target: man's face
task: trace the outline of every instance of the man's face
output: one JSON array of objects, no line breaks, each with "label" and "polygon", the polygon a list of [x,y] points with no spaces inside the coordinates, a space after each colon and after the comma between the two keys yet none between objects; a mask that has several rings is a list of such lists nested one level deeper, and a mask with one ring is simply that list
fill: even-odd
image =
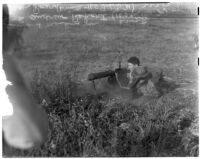
[{"label": "man's face", "polygon": [[127,65],[127,69],[130,71],[132,71],[139,66],[136,64],[128,63]]}]

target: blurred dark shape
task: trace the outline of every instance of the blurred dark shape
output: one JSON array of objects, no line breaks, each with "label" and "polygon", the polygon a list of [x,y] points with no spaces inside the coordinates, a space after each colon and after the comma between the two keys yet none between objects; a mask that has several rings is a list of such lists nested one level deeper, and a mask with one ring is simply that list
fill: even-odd
[{"label": "blurred dark shape", "polygon": [[4,143],[7,143],[3,145],[4,149],[3,148],[4,153],[9,153],[9,145],[15,148],[26,149],[39,145],[43,143],[47,137],[48,129],[48,121],[47,116],[44,110],[37,105],[34,99],[30,93],[18,68],[13,57],[13,53],[15,53],[16,46],[19,46],[20,42],[22,39],[22,34],[24,27],[18,26],[16,25],[10,26],[9,17],[9,11],[7,5],[3,5],[3,68],[6,75],[6,79],[12,83],[12,85],[7,85],[6,90],[9,99],[13,106],[13,115],[4,117],[2,122],[3,138]]},{"label": "blurred dark shape", "polygon": [[16,21],[12,21],[12,24],[9,17],[9,12],[8,7],[5,3],[3,6],[3,51],[3,56],[6,56],[4,52],[9,50],[10,49],[17,49],[21,48],[21,47],[23,40],[22,34],[24,30],[28,28],[25,24],[21,24],[20,22]]},{"label": "blurred dark shape", "polygon": [[[3,27],[2,25],[3,29],[3,50],[7,50],[8,49],[8,45],[7,47],[8,44],[6,36],[7,37],[8,36],[8,32],[9,18],[9,13],[7,5],[3,4]],[[4,54],[4,51],[3,52]]]}]

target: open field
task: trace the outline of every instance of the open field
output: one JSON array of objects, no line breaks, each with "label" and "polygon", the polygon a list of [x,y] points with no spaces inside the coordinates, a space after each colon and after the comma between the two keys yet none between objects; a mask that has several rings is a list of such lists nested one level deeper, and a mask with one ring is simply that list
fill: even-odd
[{"label": "open field", "polygon": [[118,67],[119,50],[121,53],[123,65],[125,67],[126,60],[131,56],[137,56],[141,59],[141,63],[155,65],[164,69],[165,74],[179,82],[187,80],[197,84],[197,52],[194,48],[194,35],[198,35],[198,20],[191,18],[186,19],[182,18],[152,18],[145,24],[123,24],[121,25],[111,24],[91,26],[82,25],[76,26],[68,26],[66,29],[61,26],[57,26],[46,29],[29,29],[24,32],[24,42],[22,50],[16,55],[19,55],[19,65],[24,75],[27,80],[31,79],[36,69],[43,75],[50,71],[53,76],[47,80],[57,81],[60,73],[60,68],[64,69],[64,73],[70,73],[71,68],[76,69],[79,81],[86,81],[88,73],[97,72],[101,70],[112,69]]},{"label": "open field", "polygon": [[[30,27],[23,32],[23,43],[21,48],[17,50],[14,56],[22,74],[39,104],[43,105],[48,114],[50,125],[49,140],[40,147],[25,151],[10,149],[17,156],[95,156],[104,157],[113,156],[117,157],[122,156],[197,156],[199,139],[194,130],[198,129],[198,110],[197,101],[198,89],[197,91],[198,81],[197,51],[194,47],[195,44],[194,37],[198,35],[198,18],[148,18],[145,23],[115,23],[110,21],[102,22],[96,25],[55,25],[47,28]],[[133,102],[124,102],[120,98],[112,99],[103,94],[97,95],[88,94],[88,87],[92,85],[86,80],[89,73],[102,71],[110,69],[114,69],[118,67],[118,60],[122,58],[122,66],[126,68],[126,60],[132,56],[137,56],[143,65],[154,65],[164,70],[164,74],[172,78],[177,83],[186,83],[185,87],[186,91],[180,90],[176,90],[163,96],[158,99],[146,99],[145,104],[138,106]],[[103,87],[104,80],[95,81],[99,90]],[[76,94],[71,93],[75,88],[78,93],[83,92],[81,97],[77,98]],[[44,98],[47,103],[42,102]]]}]

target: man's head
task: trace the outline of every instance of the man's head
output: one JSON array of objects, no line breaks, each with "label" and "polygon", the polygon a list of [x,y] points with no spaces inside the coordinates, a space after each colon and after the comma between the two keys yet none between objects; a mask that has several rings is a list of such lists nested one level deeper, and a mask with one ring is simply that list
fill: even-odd
[{"label": "man's head", "polygon": [[140,62],[138,58],[136,57],[132,57],[130,58],[129,58],[127,62],[128,62],[127,66],[128,70],[132,71],[140,65]]}]

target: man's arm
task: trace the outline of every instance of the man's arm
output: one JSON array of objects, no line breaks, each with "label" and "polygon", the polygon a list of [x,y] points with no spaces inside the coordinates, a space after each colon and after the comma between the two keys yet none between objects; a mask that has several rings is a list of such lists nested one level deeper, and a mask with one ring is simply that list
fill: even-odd
[{"label": "man's arm", "polygon": [[145,70],[146,72],[145,73],[140,75],[136,77],[135,76],[135,80],[130,80],[128,86],[126,87],[122,86],[118,78],[118,75],[116,71],[115,72],[116,79],[118,83],[121,88],[129,90],[134,87],[142,80],[145,80],[141,83],[145,82],[152,77],[152,73],[147,71],[146,67]]},{"label": "man's arm", "polygon": [[146,72],[146,73],[137,77],[136,78],[135,80],[130,82],[128,85],[129,89],[135,87],[141,80],[145,80],[141,83],[144,83],[152,77],[152,73],[148,72]]}]

